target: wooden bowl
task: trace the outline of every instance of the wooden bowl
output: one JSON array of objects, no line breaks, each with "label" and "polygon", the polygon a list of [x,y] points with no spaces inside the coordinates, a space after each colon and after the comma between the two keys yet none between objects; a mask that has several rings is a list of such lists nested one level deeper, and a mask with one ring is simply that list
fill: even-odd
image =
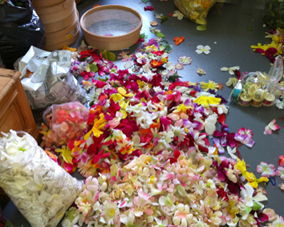
[{"label": "wooden bowl", "polygon": [[[131,8],[119,5],[106,5],[102,6],[98,6],[87,11],[81,18],[80,22],[82,30],[84,34],[85,39],[87,43],[97,49],[114,51],[115,50],[119,50],[127,48],[136,43],[140,37],[140,31],[142,27],[142,16],[136,11]],[[106,30],[106,35],[101,33]]]}]

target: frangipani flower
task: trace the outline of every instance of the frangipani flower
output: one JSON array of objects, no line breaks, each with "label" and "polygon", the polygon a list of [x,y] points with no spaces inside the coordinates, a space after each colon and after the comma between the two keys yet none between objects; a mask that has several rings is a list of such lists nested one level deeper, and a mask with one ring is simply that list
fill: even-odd
[{"label": "frangipani flower", "polygon": [[231,67],[223,67],[219,70],[224,71],[228,71],[230,75],[234,75],[234,71],[236,70],[240,70],[240,67],[238,66],[235,66]]},{"label": "frangipani flower", "polygon": [[176,63],[175,65],[175,69],[178,70],[180,70],[184,68],[183,64],[179,63]]},{"label": "frangipani flower", "polygon": [[184,65],[188,65],[192,63],[192,58],[190,57],[185,56],[181,56],[178,58],[178,62]]},{"label": "frangipani flower", "polygon": [[275,176],[276,174],[275,170],[275,166],[272,164],[268,164],[264,162],[261,162],[260,165],[257,165],[257,172],[262,174],[261,175],[261,176],[266,177]]},{"label": "frangipani flower", "polygon": [[207,46],[199,45],[198,44],[196,51],[194,51],[198,54],[205,53],[206,55],[209,54],[211,49],[210,46],[206,45]]},{"label": "frangipani flower", "polygon": [[196,72],[197,72],[197,74],[201,75],[205,75],[206,73],[203,69],[199,67]]},{"label": "frangipani flower", "polygon": [[272,134],[272,131],[275,131],[280,129],[279,125],[276,124],[276,120],[274,118],[265,128],[264,134],[267,135]]},{"label": "frangipani flower", "polygon": [[192,221],[193,216],[190,212],[190,209],[188,205],[180,204],[177,205],[177,210],[174,215],[173,220],[174,225],[183,227],[187,227]]},{"label": "frangipani flower", "polygon": [[277,215],[276,221],[275,219],[270,225],[269,223],[269,226],[274,227],[283,227],[284,225],[284,220],[282,216]]}]

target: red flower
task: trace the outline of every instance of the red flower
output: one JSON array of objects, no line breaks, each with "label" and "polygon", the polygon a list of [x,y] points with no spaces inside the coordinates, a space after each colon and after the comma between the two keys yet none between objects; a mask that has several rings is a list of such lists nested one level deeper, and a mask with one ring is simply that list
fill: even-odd
[{"label": "red flower", "polygon": [[161,66],[161,64],[162,66],[164,62],[162,61],[158,61],[155,59],[153,60],[151,60],[150,63],[153,68],[157,68]]},{"label": "red flower", "polygon": [[272,47],[268,48],[265,52],[263,49],[257,48],[255,51],[264,55],[268,58],[269,58],[272,63],[275,61],[275,56],[278,52],[279,51],[275,48]]},{"label": "red flower", "polygon": [[173,154],[174,157],[172,158],[170,158],[170,162],[171,164],[176,163],[178,158],[180,155],[181,154],[179,150],[175,150]]},{"label": "red flower", "polygon": [[150,6],[145,6],[144,9],[146,11],[153,11],[154,9],[154,7]]},{"label": "red flower", "polygon": [[279,164],[280,166],[284,166],[284,155],[280,155],[282,156],[279,156]]}]

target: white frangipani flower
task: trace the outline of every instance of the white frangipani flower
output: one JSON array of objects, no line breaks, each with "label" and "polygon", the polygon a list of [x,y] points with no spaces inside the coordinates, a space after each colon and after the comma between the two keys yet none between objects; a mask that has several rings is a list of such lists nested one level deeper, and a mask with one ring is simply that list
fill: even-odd
[{"label": "white frangipani flower", "polygon": [[211,49],[211,47],[207,45],[206,46],[200,45],[198,45],[196,51],[194,51],[198,54],[205,53],[205,54],[209,54]]}]

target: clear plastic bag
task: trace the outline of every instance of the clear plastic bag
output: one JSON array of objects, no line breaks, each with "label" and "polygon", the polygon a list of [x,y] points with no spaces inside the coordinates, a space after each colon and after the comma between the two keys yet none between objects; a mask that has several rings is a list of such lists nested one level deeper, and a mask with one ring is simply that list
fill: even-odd
[{"label": "clear plastic bag", "polygon": [[207,23],[206,20],[207,15],[212,6],[216,3],[216,0],[174,0],[174,3],[176,6],[185,16],[187,18],[198,24],[200,24],[204,25]]},{"label": "clear plastic bag", "polygon": [[249,106],[251,105],[255,107],[266,106],[272,106],[276,98],[284,94],[283,87],[279,82],[283,75],[283,61],[282,56],[278,56],[275,61],[273,65],[268,73],[262,72],[256,71],[258,72],[251,72],[247,74],[241,76],[241,77],[231,93],[229,101],[237,103],[243,106]]},{"label": "clear plastic bag", "polygon": [[43,136],[43,140],[46,146],[55,145],[57,146],[66,145],[68,141],[73,140],[81,135],[83,130],[86,128],[86,123],[88,118],[89,110],[83,105],[77,101],[66,103],[63,104],[53,105],[46,109],[46,110],[43,114],[43,119],[45,124],[49,127],[50,131],[47,135]]},{"label": "clear plastic bag", "polygon": [[26,219],[28,220],[32,227],[55,227],[59,223],[65,212],[77,197],[82,187],[82,183],[70,175],[52,160],[47,155],[37,144],[34,138],[25,132],[17,132],[10,130],[8,134],[2,133],[4,137],[0,137],[0,185]]}]

